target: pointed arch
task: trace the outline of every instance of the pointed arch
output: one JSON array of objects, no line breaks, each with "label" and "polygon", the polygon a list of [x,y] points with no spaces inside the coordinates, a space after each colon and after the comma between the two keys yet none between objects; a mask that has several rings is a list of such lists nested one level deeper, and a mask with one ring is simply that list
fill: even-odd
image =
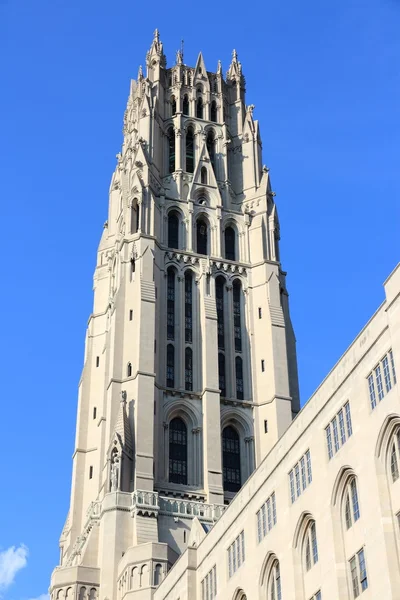
[{"label": "pointed arch", "polygon": [[200,215],[196,222],[196,250],[198,254],[207,255],[209,254],[208,245],[209,230],[209,226],[208,222],[205,217]]},{"label": "pointed arch", "polygon": [[201,183],[203,184],[207,184],[208,182],[208,177],[207,168],[203,166],[201,169]]},{"label": "pointed arch", "polygon": [[173,483],[183,484],[187,484],[187,465],[188,461],[187,450],[187,427],[181,417],[174,417],[169,424],[169,481]]},{"label": "pointed arch", "polygon": [[229,224],[224,231],[225,253],[225,258],[229,260],[236,261],[236,233],[234,228]]},{"label": "pointed arch", "polygon": [[388,454],[390,441],[397,428],[400,427],[400,414],[392,413],[387,415],[381,427],[380,431],[378,435],[376,446],[375,453],[376,458],[386,461]]},{"label": "pointed arch", "polygon": [[280,563],[275,553],[269,551],[264,561],[260,577],[260,586],[266,594],[267,600],[282,600],[282,590],[280,572]]},{"label": "pointed arch", "polygon": [[178,212],[172,209],[168,214],[168,248],[180,249],[179,238],[180,220]]}]

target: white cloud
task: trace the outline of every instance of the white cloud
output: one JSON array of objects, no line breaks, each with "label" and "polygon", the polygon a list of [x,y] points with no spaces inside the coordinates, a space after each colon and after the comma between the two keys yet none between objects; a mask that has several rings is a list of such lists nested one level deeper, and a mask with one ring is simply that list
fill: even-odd
[{"label": "white cloud", "polygon": [[5,550],[0,552],[0,592],[3,591],[12,584],[18,571],[25,567],[27,563],[28,549],[23,543],[18,547],[13,546]]}]

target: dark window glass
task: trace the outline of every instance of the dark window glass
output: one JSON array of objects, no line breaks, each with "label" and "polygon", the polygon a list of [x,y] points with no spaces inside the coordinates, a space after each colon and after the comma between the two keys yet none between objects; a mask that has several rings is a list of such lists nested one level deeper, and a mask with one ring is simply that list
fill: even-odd
[{"label": "dark window glass", "polygon": [[173,129],[171,128],[168,133],[168,146],[169,150],[168,161],[168,169],[169,173],[173,173],[175,170],[175,135]]},{"label": "dark window glass", "polygon": [[211,121],[216,122],[217,122],[217,106],[216,101],[212,101],[211,106]]},{"label": "dark window glass", "polygon": [[219,382],[219,386],[222,398],[226,396],[226,385],[225,364],[225,355],[219,352],[218,357],[218,366]]},{"label": "dark window glass", "polygon": [[204,167],[202,167],[201,172],[201,183],[203,184],[207,184],[207,169]]},{"label": "dark window glass", "polygon": [[206,144],[212,166],[215,173],[215,143],[214,132],[210,131],[207,136]]},{"label": "dark window glass", "polygon": [[197,99],[196,108],[196,117],[202,119],[203,119],[203,102],[202,97],[198,97]]},{"label": "dark window glass", "polygon": [[191,391],[193,388],[193,360],[192,349],[190,348],[186,348],[185,351],[185,390]]},{"label": "dark window glass", "polygon": [[131,377],[132,375],[132,367],[131,363],[128,363],[127,368],[127,377]]},{"label": "dark window glass", "polygon": [[173,483],[183,484],[187,484],[187,429],[181,418],[173,418],[169,425],[169,481]]},{"label": "dark window glass", "polygon": [[192,285],[192,276],[190,272],[185,274],[185,342],[192,342],[192,331],[193,327],[192,318],[193,318],[192,311],[193,298]]},{"label": "dark window glass", "polygon": [[175,383],[174,378],[174,364],[175,362],[174,347],[171,343],[167,347],[167,368],[166,383],[167,387],[172,388],[173,388]]},{"label": "dark window glass", "polygon": [[222,437],[223,463],[223,484],[224,490],[234,492],[240,491],[241,483],[240,458],[240,444],[239,435],[233,427],[229,426],[223,430]]},{"label": "dark window glass", "polygon": [[175,337],[175,271],[171,268],[169,268],[167,276],[167,339],[173,340]]},{"label": "dark window glass", "polygon": [[235,347],[235,351],[240,352],[242,351],[242,342],[241,319],[241,285],[239,281],[235,280],[233,284],[233,302],[234,324],[234,331]]},{"label": "dark window glass", "polygon": [[236,357],[235,361],[236,379],[236,397],[241,400],[244,398],[243,375],[243,365],[241,357]]},{"label": "dark window glass", "polygon": [[192,173],[193,173],[194,169],[194,140],[193,129],[189,128],[186,135],[186,171]]},{"label": "dark window glass", "polygon": [[183,115],[188,116],[189,114],[189,102],[188,97],[186,94],[183,99]]},{"label": "dark window glass", "polygon": [[199,254],[208,255],[207,247],[208,245],[207,240],[208,236],[207,225],[202,219],[197,222],[197,251]]},{"label": "dark window glass", "polygon": [[218,349],[225,349],[224,331],[224,290],[225,280],[221,277],[216,278],[216,304],[217,316],[218,338]]},{"label": "dark window glass", "polygon": [[171,99],[171,103],[172,115],[174,116],[176,113],[176,100],[174,96],[172,96]]},{"label": "dark window glass", "polygon": [[170,213],[168,217],[168,247],[178,249],[179,247],[179,220],[178,216],[174,213]]},{"label": "dark window glass", "polygon": [[224,232],[225,238],[225,255],[226,259],[230,260],[234,260],[236,259],[235,254],[235,232],[233,228],[231,227],[227,227]]}]

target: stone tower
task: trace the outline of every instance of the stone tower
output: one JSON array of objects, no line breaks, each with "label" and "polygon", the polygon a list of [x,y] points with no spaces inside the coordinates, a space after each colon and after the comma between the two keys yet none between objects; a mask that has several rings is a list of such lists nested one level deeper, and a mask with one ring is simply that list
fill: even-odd
[{"label": "stone tower", "polygon": [[132,81],[124,119],[123,144],[110,185],[108,216],[99,245],[94,280],[94,307],[87,328],[84,368],[80,382],[70,510],[60,539],[60,564],[52,574],[51,599],[112,600],[125,596],[147,600],[186,546],[211,527],[238,490],[288,426],[299,409],[295,340],[290,320],[286,287],[279,255],[279,222],[267,167],[263,166],[259,125],[253,117],[254,106],[245,104],[245,79],[235,50],[225,79],[219,61],[216,73],[207,71],[201,52],[194,68],[184,64],[182,52],[176,54],[176,64],[169,70],[157,30],[146,58],[146,75],[140,66],[137,81]]}]

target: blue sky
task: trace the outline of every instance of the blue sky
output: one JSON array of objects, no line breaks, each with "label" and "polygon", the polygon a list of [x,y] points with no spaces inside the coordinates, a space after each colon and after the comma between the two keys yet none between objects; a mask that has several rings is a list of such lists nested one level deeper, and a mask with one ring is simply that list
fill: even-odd
[{"label": "blue sky", "polygon": [[121,141],[122,121],[131,77],[135,77],[150,45],[154,28],[159,28],[170,65],[183,37],[185,41],[185,62],[193,65],[201,49],[208,69],[215,70],[219,58],[227,70],[233,48],[237,48],[247,82],[247,102],[256,104],[255,117],[260,120],[265,164],[269,165],[281,222],[281,256],[288,278],[292,316],[297,336],[301,392],[304,403],[383,299],[382,283],[399,259],[400,189],[399,172],[400,122],[400,0],[306,0],[255,0],[248,5],[225,1],[218,3],[186,3],[181,13],[178,4],[115,1],[0,0],[1,150],[0,173],[2,184],[2,313],[0,358],[2,389],[0,431],[3,453],[0,475],[0,599],[5,600],[29,600],[46,594],[51,570],[58,561],[58,539],[68,508],[76,410],[76,389],[82,366],[85,329],[92,304],[92,279],[97,244],[107,215],[108,187]]}]

